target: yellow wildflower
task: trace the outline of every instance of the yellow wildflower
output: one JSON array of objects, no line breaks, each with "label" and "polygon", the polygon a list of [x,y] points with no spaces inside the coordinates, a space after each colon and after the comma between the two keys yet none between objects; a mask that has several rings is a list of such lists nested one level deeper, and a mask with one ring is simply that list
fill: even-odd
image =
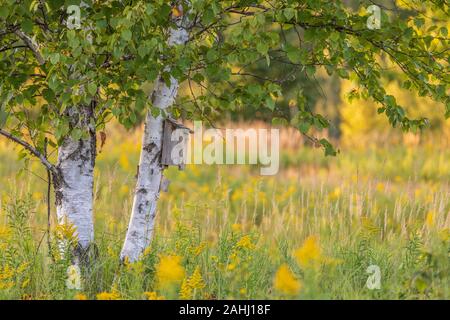
[{"label": "yellow wildflower", "polygon": [[301,283],[296,279],[294,275],[286,264],[282,264],[278,270],[275,275],[274,282],[274,286],[276,290],[286,295],[297,295],[301,288]]},{"label": "yellow wildflower", "polygon": [[190,278],[189,279],[189,284],[191,288],[196,289],[203,289],[205,286],[205,284],[200,271],[200,268],[197,266],[194,272]]},{"label": "yellow wildflower", "polygon": [[36,201],[42,200],[43,198],[43,194],[40,192],[33,192],[32,195],[32,199]]},{"label": "yellow wildflower", "polygon": [[29,284],[30,283],[30,279],[28,278],[26,279],[22,282],[22,288],[26,288]]},{"label": "yellow wildflower", "polygon": [[231,263],[227,265],[227,269],[228,271],[232,271],[236,268],[236,264],[232,263]]},{"label": "yellow wildflower", "polygon": [[112,292],[104,292],[97,294],[97,300],[119,300],[120,298],[120,296],[118,292],[114,289],[113,288]]},{"label": "yellow wildflower", "polygon": [[328,195],[331,200],[336,200],[340,197],[342,192],[340,188],[338,187],[336,187],[333,191],[328,194],[330,195]]},{"label": "yellow wildflower", "polygon": [[245,235],[239,240],[236,246],[239,248],[248,249],[253,249],[255,247],[251,240],[250,236],[249,235]]},{"label": "yellow wildflower", "polygon": [[142,255],[144,257],[150,255],[151,251],[151,247],[149,245],[144,251]]},{"label": "yellow wildflower", "polygon": [[128,260],[127,264],[125,264],[127,271],[132,272],[138,274],[142,274],[144,271],[144,265],[142,261],[138,261],[131,263]]},{"label": "yellow wildflower", "polygon": [[22,273],[28,268],[29,264],[28,262],[24,262],[22,263],[17,267],[16,272],[17,274],[21,274]]},{"label": "yellow wildflower", "polygon": [[433,211],[429,211],[427,214],[425,221],[426,226],[429,228],[433,227],[435,222],[435,215]]},{"label": "yellow wildflower", "polygon": [[5,265],[2,270],[0,267],[0,281],[5,280],[7,280],[13,277],[14,275],[14,269],[9,266],[10,265]]},{"label": "yellow wildflower", "polygon": [[0,226],[0,240],[5,240],[9,239],[9,238],[11,234],[11,229],[9,227],[5,226]]},{"label": "yellow wildflower", "polygon": [[75,295],[74,298],[76,300],[88,300],[87,296],[85,294],[79,293]]},{"label": "yellow wildflower", "polygon": [[204,241],[202,241],[198,246],[193,249],[193,253],[195,256],[199,256],[203,251],[206,247],[206,242]]},{"label": "yellow wildflower", "polygon": [[187,300],[193,299],[192,298],[192,288],[189,282],[189,278],[188,280],[184,279],[180,290],[180,299]]},{"label": "yellow wildflower", "polygon": [[233,223],[231,227],[234,232],[240,232],[242,229],[242,225],[237,223]]},{"label": "yellow wildflower", "polygon": [[185,275],[185,271],[183,267],[180,263],[182,258],[178,256],[165,256],[161,257],[160,261],[156,268],[156,275],[158,283],[161,287],[169,287],[174,284],[181,283]]},{"label": "yellow wildflower", "polygon": [[119,164],[121,168],[125,171],[128,171],[129,167],[130,169],[130,164],[128,158],[128,154],[124,153],[122,153],[119,159]]},{"label": "yellow wildflower", "polygon": [[385,189],[385,185],[383,183],[379,182],[378,184],[377,182],[376,189],[378,192],[383,192]]},{"label": "yellow wildflower", "polygon": [[144,292],[144,294],[147,298],[149,300],[163,300],[166,298],[163,296],[158,296],[157,292],[153,292],[155,291],[151,292]]},{"label": "yellow wildflower", "polygon": [[9,289],[13,287],[14,286],[14,282],[10,281],[4,282],[0,281],[0,290],[7,289]]},{"label": "yellow wildflower", "polygon": [[126,196],[128,195],[130,190],[128,186],[127,185],[123,185],[120,187],[119,194],[122,196]]},{"label": "yellow wildflower", "polygon": [[55,235],[57,239],[61,240],[74,241],[77,239],[76,234],[76,228],[73,224],[66,220],[62,223],[58,224],[55,228]]},{"label": "yellow wildflower", "polygon": [[317,267],[320,263],[322,259],[321,250],[316,237],[314,236],[310,236],[304,241],[303,246],[295,251],[294,255],[299,265],[304,268],[313,267]]}]

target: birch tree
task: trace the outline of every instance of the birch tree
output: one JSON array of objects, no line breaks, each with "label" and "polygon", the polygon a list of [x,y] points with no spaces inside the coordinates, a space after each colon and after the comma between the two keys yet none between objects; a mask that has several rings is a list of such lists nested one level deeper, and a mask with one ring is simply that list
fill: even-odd
[{"label": "birch tree", "polygon": [[97,150],[97,134],[99,130],[102,144],[107,136],[103,131],[106,122],[114,116],[125,126],[130,127],[137,118],[137,114],[148,106],[140,85],[146,81],[154,81],[161,65],[158,60],[165,47],[156,40],[161,37],[158,29],[169,23],[157,11],[166,8],[143,1],[81,1],[28,1],[0,0],[0,135],[21,147],[21,157],[30,160],[30,155],[37,158],[46,168],[54,190],[57,219],[60,224],[70,224],[75,230],[75,239],[72,250],[75,263],[85,260],[94,240],[93,202],[94,169]]},{"label": "birch tree", "polygon": [[[316,138],[311,132],[326,129],[330,124],[325,116],[313,112],[299,87],[297,98],[298,112],[288,117],[278,109],[277,103],[283,99],[289,86],[302,76],[314,82],[316,72],[320,69],[356,83],[357,89],[349,93],[350,97],[374,100],[379,106],[378,113],[387,117],[392,125],[403,130],[423,130],[427,125],[427,118],[410,118],[391,93],[385,90],[384,85],[395,74],[400,80],[402,88],[420,96],[427,96],[446,105],[446,117],[450,116],[450,106],[448,92],[448,33],[445,21],[435,20],[432,28],[424,28],[425,10],[433,10],[448,18],[449,8],[445,1],[400,1],[391,9],[371,1],[359,1],[360,5],[356,9],[341,1],[295,0],[269,1],[236,1],[194,0],[171,2],[172,14],[165,17],[170,23],[162,32],[169,47],[162,55],[164,67],[160,73],[149,101],[152,109],[146,118],[144,135],[130,224],[120,258],[136,261],[150,243],[155,225],[155,218],[163,170],[161,154],[162,119],[169,114],[177,118],[213,120],[229,112],[238,113],[247,106],[271,111],[273,122],[296,127],[314,145],[323,148],[326,155],[336,155],[337,151],[328,140]],[[184,88],[185,95],[178,95],[179,86]],[[185,26],[181,21],[190,21]],[[282,69],[287,72],[276,72]]]},{"label": "birch tree", "polygon": [[[161,157],[163,133],[164,117],[168,115],[167,109],[172,106],[178,93],[179,84],[178,80],[169,74],[168,84],[161,74],[156,81],[151,96],[151,105],[159,111],[154,115],[150,112],[147,113],[145,120],[145,127],[143,137],[137,176],[137,180],[129,226],[121,254],[121,259],[127,258],[131,261],[136,261],[144,249],[149,245],[154,228],[157,202],[159,196],[162,177],[163,167],[161,164]],[[169,29],[167,42],[169,46],[183,46],[189,39],[188,29],[189,25],[189,19],[183,13],[184,9],[182,5],[175,5],[172,9],[172,15],[171,19],[174,25]],[[170,68],[168,65],[162,72],[170,73]]]}]

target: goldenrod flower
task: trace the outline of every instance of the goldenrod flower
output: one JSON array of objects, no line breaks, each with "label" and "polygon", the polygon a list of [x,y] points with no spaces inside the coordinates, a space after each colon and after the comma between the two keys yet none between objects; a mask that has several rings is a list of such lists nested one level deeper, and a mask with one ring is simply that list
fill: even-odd
[{"label": "goldenrod flower", "polygon": [[236,264],[232,263],[228,264],[226,268],[228,271],[232,271],[236,268]]},{"label": "goldenrod flower", "polygon": [[425,223],[428,228],[430,228],[434,226],[435,219],[435,215],[433,211],[429,211],[431,212],[428,212],[425,220]]},{"label": "goldenrod flower", "polygon": [[242,229],[242,225],[237,223],[233,223],[231,227],[234,232],[240,232]]},{"label": "goldenrod flower", "polygon": [[199,256],[203,251],[206,247],[207,243],[204,241],[202,241],[199,245],[192,250],[192,251],[195,256]]},{"label": "goldenrod flower", "polygon": [[0,281],[0,290],[7,289],[9,289],[13,287],[14,286],[14,282],[10,281],[4,282]]},{"label": "goldenrod flower", "polygon": [[301,288],[301,283],[296,279],[294,275],[286,264],[282,264],[278,270],[275,275],[274,282],[274,286],[276,290],[286,295],[294,295],[298,294]]},{"label": "goldenrod flower", "polygon": [[197,266],[194,272],[190,278],[189,279],[189,284],[191,288],[196,289],[202,289],[206,286],[205,285],[204,281],[201,275],[200,268]]},{"label": "goldenrod flower", "polygon": [[164,256],[166,257],[161,257],[160,261],[156,268],[156,277],[158,281],[159,286],[165,288],[181,282],[183,280],[185,273],[183,266],[181,266],[181,257],[177,256]]},{"label": "goldenrod flower", "polygon": [[17,274],[21,274],[22,273],[28,268],[29,264],[28,262],[24,262],[22,263],[17,267],[16,272]]},{"label": "goldenrod flower", "polygon": [[116,288],[113,288],[111,292],[104,292],[97,294],[97,300],[120,300],[120,295],[117,290]]},{"label": "goldenrod flower", "polygon": [[149,300],[163,300],[166,298],[163,296],[158,296],[157,292],[153,292],[155,291],[151,292],[144,292],[144,294],[147,298]]},{"label": "goldenrod flower", "polygon": [[333,191],[328,194],[330,195],[328,195],[331,200],[336,200],[340,197],[342,192],[341,188],[337,187],[333,190]]},{"label": "goldenrod flower", "polygon": [[255,247],[251,240],[250,236],[249,235],[245,235],[239,240],[236,246],[239,248],[248,249],[253,249]]},{"label": "goldenrod flower", "polygon": [[385,185],[383,183],[379,182],[378,184],[377,182],[376,189],[378,192],[383,192],[385,189]]},{"label": "goldenrod flower", "polygon": [[303,246],[295,251],[294,255],[299,265],[304,268],[313,267],[319,267],[322,257],[320,246],[318,244],[318,239],[314,236],[310,236],[304,241]]},{"label": "goldenrod flower", "polygon": [[10,265],[6,265],[2,268],[4,269],[0,269],[0,281],[5,280],[7,280],[13,277],[14,275],[14,269],[9,266]]},{"label": "goldenrod flower", "polygon": [[30,281],[30,279],[28,278],[26,279],[22,282],[22,283],[21,287],[24,288],[25,288],[29,285]]},{"label": "goldenrod flower", "polygon": [[4,226],[0,226],[0,240],[8,240],[12,232],[10,227]]},{"label": "goldenrod flower", "polygon": [[70,222],[66,219],[63,223],[58,224],[55,228],[55,234],[57,239],[62,240],[72,241],[77,239],[76,234],[76,227]]},{"label": "goldenrod flower", "polygon": [[75,295],[74,299],[77,300],[88,300],[87,296],[85,294],[79,293]]},{"label": "goldenrod flower", "polygon": [[192,298],[192,288],[189,282],[189,278],[188,280],[184,279],[180,290],[180,299],[187,300],[193,299]]}]

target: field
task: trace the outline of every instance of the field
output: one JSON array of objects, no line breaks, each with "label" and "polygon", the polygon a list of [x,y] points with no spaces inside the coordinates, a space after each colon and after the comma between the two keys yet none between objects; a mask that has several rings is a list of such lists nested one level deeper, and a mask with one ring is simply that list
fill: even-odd
[{"label": "field", "polygon": [[106,144],[99,154],[95,188],[95,221],[98,258],[81,284],[82,290],[71,289],[66,283],[81,281],[67,276],[68,262],[53,252],[53,261],[48,249],[60,233],[70,236],[70,228],[56,227],[52,209],[51,226],[51,240],[47,242],[47,195],[46,174],[37,162],[30,162],[26,169],[11,145],[0,140],[0,299],[303,299],[450,299],[449,266],[450,156],[449,141],[442,137],[424,136],[420,142],[405,139],[396,144],[366,143],[363,148],[342,145],[338,157],[325,157],[322,151],[301,144],[289,145],[290,132],[282,132],[281,170],[277,176],[262,177],[252,166],[188,166],[185,171],[170,168],[166,174],[171,183],[168,192],[161,195],[155,239],[140,263],[120,265],[119,254],[125,235],[131,204],[139,153],[140,130],[130,133],[114,127],[109,129]]}]

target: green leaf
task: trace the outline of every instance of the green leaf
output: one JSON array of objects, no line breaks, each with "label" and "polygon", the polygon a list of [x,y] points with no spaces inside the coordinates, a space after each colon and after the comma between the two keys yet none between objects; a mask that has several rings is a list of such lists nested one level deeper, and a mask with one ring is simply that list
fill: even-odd
[{"label": "green leaf", "polygon": [[292,8],[287,8],[283,10],[283,13],[286,18],[288,21],[292,19],[295,15],[295,10]]},{"label": "green leaf", "polygon": [[9,7],[7,5],[3,5],[1,6],[0,7],[0,18],[7,18],[9,14]]},{"label": "green leaf", "polygon": [[278,117],[274,117],[272,120],[272,125],[277,126],[287,126],[289,123],[287,119]]},{"label": "green leaf", "polygon": [[319,141],[322,146],[323,147],[325,152],[325,156],[335,156],[337,155],[337,151],[334,148],[329,141],[323,138]]},{"label": "green leaf", "polygon": [[256,47],[257,51],[262,55],[266,55],[268,51],[269,47],[266,43],[262,42],[259,42]]},{"label": "green leaf", "polygon": [[57,53],[55,53],[50,56],[50,61],[53,65],[57,64],[60,60],[60,55]]},{"label": "green leaf", "polygon": [[6,113],[1,107],[0,112],[0,129],[3,128],[6,123],[8,117],[8,113]]},{"label": "green leaf", "polygon": [[126,29],[122,31],[121,36],[122,39],[128,42],[130,41],[132,37],[132,32],[130,31],[132,30]]},{"label": "green leaf", "polygon": [[32,33],[33,29],[33,24],[31,20],[27,19],[25,19],[25,20],[21,22],[21,27],[24,32],[28,33]]},{"label": "green leaf", "polygon": [[273,111],[275,108],[275,102],[270,96],[265,99],[266,105],[266,107]]},{"label": "green leaf", "polygon": [[138,48],[138,55],[142,58],[144,58],[150,51],[150,50],[149,46],[145,44],[141,44]]},{"label": "green leaf", "polygon": [[302,134],[307,134],[311,127],[311,123],[304,121],[305,122],[301,122],[298,126],[298,128]]},{"label": "green leaf", "polygon": [[316,70],[315,66],[309,65],[310,66],[306,66],[306,73],[309,77],[313,77],[315,74]]},{"label": "green leaf", "polygon": [[93,96],[97,93],[97,85],[94,83],[92,82],[88,84],[87,88],[90,95]]},{"label": "green leaf", "polygon": [[289,60],[293,63],[299,63],[301,58],[299,52],[298,48],[295,47],[290,45],[287,45],[286,48],[286,53]]}]

